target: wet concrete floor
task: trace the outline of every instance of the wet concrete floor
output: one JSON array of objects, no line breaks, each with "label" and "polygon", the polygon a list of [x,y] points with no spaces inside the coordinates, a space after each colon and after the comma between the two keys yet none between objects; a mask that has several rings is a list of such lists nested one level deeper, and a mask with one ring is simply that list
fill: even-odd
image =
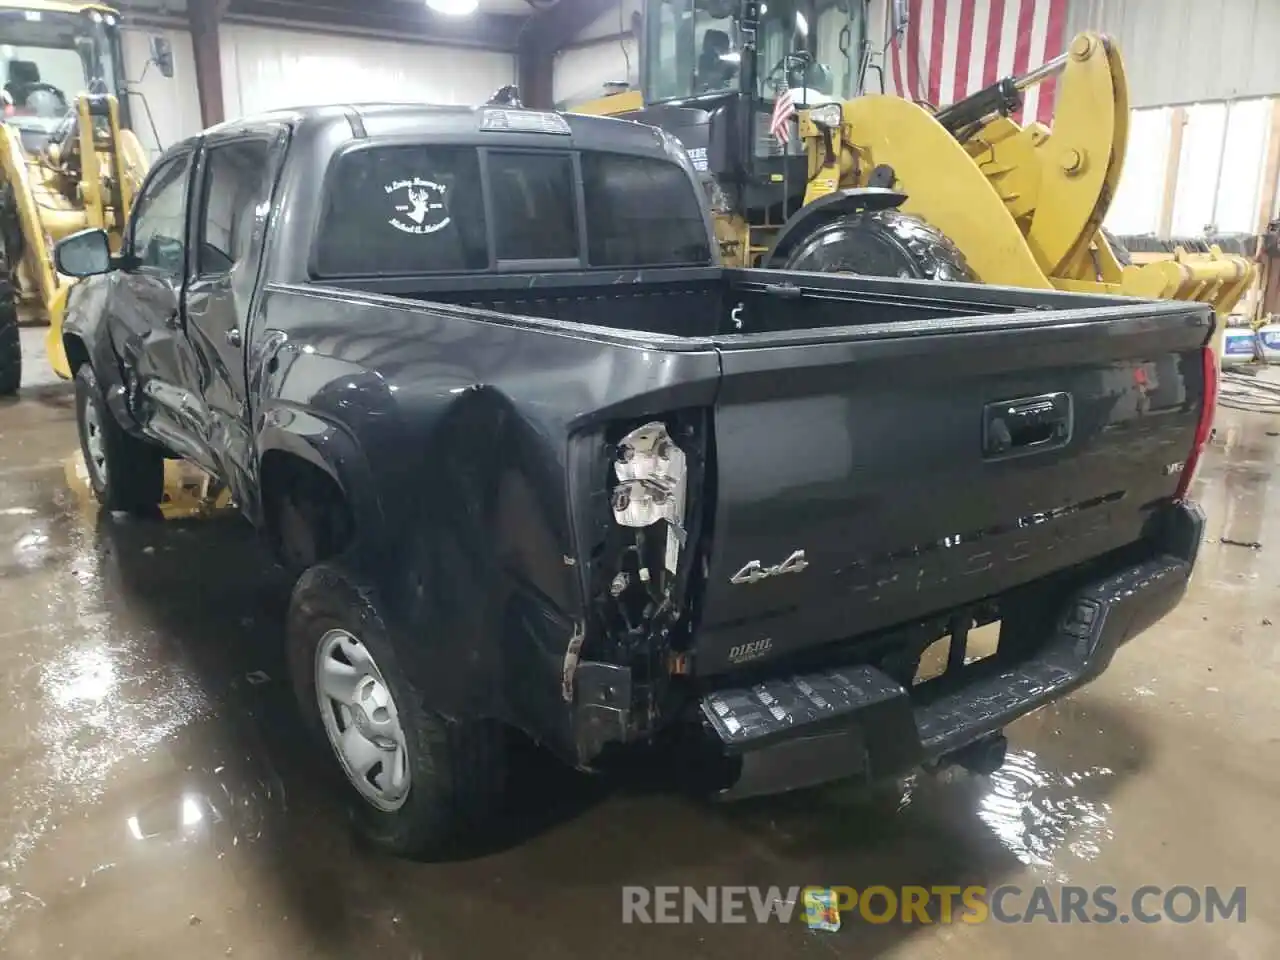
[{"label": "wet concrete floor", "polygon": [[[1269,485],[1280,461],[1280,418],[1224,411],[1198,490],[1212,521],[1191,594],[1175,614],[1125,649],[1100,682],[1014,725],[1009,763],[993,777],[919,775],[873,791],[845,785],[729,806],[711,806],[670,791],[572,774],[531,752],[517,777],[516,802],[496,850],[463,862],[428,865],[393,861],[362,848],[347,831],[325,760],[306,748],[284,676],[279,640],[288,587],[237,519],[160,523],[105,519],[69,489],[63,463],[75,444],[71,400],[64,388],[37,388],[0,407],[0,954],[16,957],[454,958],[496,955],[524,957],[1114,957],[1263,958],[1280,954],[1280,496],[1269,502]],[[1245,923],[872,925],[855,920],[836,933],[809,933],[802,923],[636,926],[621,923],[623,885],[903,885],[1112,885],[1121,903],[1141,885],[1248,888]]]}]

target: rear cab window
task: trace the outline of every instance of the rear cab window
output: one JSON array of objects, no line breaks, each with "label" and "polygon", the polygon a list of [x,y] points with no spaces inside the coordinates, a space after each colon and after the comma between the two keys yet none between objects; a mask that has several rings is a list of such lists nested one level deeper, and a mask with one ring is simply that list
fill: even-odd
[{"label": "rear cab window", "polygon": [[495,255],[497,261],[581,260],[581,246],[578,234],[577,203],[572,155],[565,153],[511,152],[492,150],[486,156],[492,202]]},{"label": "rear cab window", "polygon": [[321,220],[313,248],[312,273],[319,278],[401,277],[427,274],[691,265],[704,266],[712,262],[699,192],[683,167],[666,159],[609,152],[469,146],[379,144],[375,142],[338,155],[327,174]]},{"label": "rear cab window", "polygon": [[683,169],[675,164],[654,158],[610,153],[584,153],[581,157],[590,264],[604,267],[701,264],[710,262],[710,252],[700,201]]},{"label": "rear cab window", "polygon": [[411,146],[381,146],[350,151],[339,156],[326,181],[326,195],[314,254],[315,272],[323,277],[403,276],[422,273],[480,271],[489,267],[488,243],[477,152],[473,147]]}]

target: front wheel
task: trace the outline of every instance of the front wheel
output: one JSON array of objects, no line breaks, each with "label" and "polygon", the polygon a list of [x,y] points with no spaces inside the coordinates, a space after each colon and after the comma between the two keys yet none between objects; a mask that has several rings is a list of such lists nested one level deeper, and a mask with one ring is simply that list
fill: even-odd
[{"label": "front wheel", "polygon": [[855,213],[823,223],[794,245],[781,267],[787,270],[848,273],[873,276],[944,281],[972,282],[973,276],[961,251],[939,230],[917,217],[894,210]]},{"label": "front wheel", "polygon": [[304,715],[332,752],[348,784],[346,797],[356,828],[375,845],[400,857],[434,857],[465,849],[494,810],[502,794],[505,769],[505,731],[496,723],[448,719],[429,709],[412,676],[412,658],[390,634],[380,614],[374,591],[333,563],[322,563],[304,573],[293,590],[288,620],[288,650],[292,682]]},{"label": "front wheel", "polygon": [[92,367],[84,362],[75,375],[76,418],[82,453],[94,495],[105,509],[144,515],[153,514],[163,495],[164,459],[160,449],[127,433],[118,423],[108,408]]}]

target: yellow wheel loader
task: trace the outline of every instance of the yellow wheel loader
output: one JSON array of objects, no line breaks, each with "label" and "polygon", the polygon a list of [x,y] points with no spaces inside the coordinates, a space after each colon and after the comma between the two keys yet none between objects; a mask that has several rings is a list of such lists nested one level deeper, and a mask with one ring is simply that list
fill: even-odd
[{"label": "yellow wheel loader", "polygon": [[[133,197],[150,163],[131,128],[117,12],[109,7],[66,0],[0,0],[0,75],[4,115],[0,128],[0,396],[16,392],[22,376],[18,322],[47,322],[52,326],[46,342],[51,365],[63,376],[69,375],[59,330],[70,281],[55,270],[51,248],[59,239],[89,226],[106,228],[117,250]],[[152,59],[166,76],[172,76],[172,54],[165,43],[153,41]]]},{"label": "yellow wheel loader", "polygon": [[[1131,265],[1100,228],[1120,179],[1128,131],[1128,94],[1120,52],[1108,38],[1088,33],[1075,37],[1064,55],[1022,77],[1008,78],[941,110],[894,96],[859,94],[874,58],[866,36],[867,2],[856,0],[647,0],[641,44],[641,89],[616,93],[572,108],[577,112],[613,115],[659,126],[680,139],[705,177],[725,262],[741,265],[942,279],[974,279],[985,283],[1201,301],[1226,316],[1255,276],[1252,261],[1236,255],[1178,253],[1168,261]],[[1059,77],[1054,126],[1013,121],[1026,89],[1052,76]],[[771,129],[775,100],[785,89],[798,107],[798,137],[782,144]]]}]

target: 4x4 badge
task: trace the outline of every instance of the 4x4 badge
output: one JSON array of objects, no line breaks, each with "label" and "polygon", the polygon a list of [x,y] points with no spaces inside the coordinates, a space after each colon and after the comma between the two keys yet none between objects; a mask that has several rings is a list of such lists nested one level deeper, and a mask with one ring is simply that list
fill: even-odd
[{"label": "4x4 badge", "polygon": [[796,550],[779,564],[766,567],[756,560],[749,562],[730,578],[730,582],[734,584],[752,584],[778,575],[803,572],[808,566],[804,550]]}]

